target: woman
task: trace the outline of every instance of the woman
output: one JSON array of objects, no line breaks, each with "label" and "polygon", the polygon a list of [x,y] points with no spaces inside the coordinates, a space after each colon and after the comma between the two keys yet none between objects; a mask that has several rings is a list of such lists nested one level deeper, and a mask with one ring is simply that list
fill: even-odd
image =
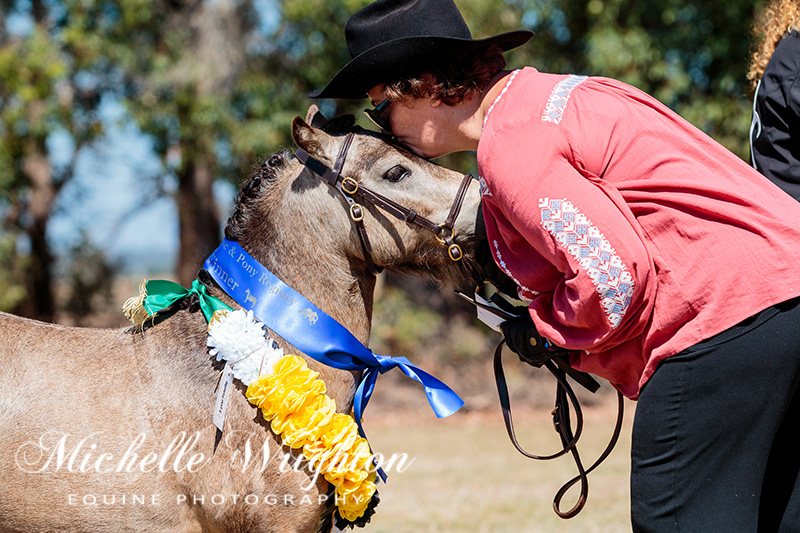
[{"label": "woman", "polygon": [[753,117],[750,133],[751,151],[751,162],[754,167],[796,199],[800,199],[800,0],[772,0],[759,19],[754,30],[758,41],[748,76],[755,86]]},{"label": "woman", "polygon": [[[627,397],[638,400],[632,447],[632,522],[635,531],[771,531],[800,525],[800,490],[794,490],[798,471],[796,426],[800,421],[797,388],[800,377],[800,206],[753,169],[651,97],[614,79],[546,74],[531,68],[507,71],[502,52],[526,42],[533,34],[522,30],[475,41],[452,0],[377,0],[352,16],[344,30],[353,59],[313,98],[371,98],[370,117],[417,154],[430,158],[460,150],[477,150],[487,234],[495,262],[518,286],[519,296],[529,302],[530,325],[558,346],[571,350],[571,366],[607,379]],[[518,342],[511,349],[524,353],[526,343]]]}]

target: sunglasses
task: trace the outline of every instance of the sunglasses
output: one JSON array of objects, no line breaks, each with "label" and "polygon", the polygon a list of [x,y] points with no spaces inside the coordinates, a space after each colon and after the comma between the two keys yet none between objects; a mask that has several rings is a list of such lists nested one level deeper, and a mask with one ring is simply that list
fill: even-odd
[{"label": "sunglasses", "polygon": [[385,99],[373,108],[364,110],[364,114],[379,128],[383,131],[389,132],[391,131],[389,123],[385,117],[387,111],[392,102],[387,99]]}]

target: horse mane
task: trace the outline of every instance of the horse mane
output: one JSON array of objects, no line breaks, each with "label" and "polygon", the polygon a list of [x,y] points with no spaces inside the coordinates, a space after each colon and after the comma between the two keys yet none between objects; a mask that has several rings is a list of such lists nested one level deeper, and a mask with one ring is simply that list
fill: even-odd
[{"label": "horse mane", "polygon": [[247,182],[241,187],[234,201],[234,209],[227,222],[224,233],[227,240],[238,241],[242,236],[243,229],[253,222],[252,218],[256,212],[256,206],[259,198],[265,193],[267,188],[274,182],[280,171],[286,164],[292,155],[286,150],[282,150],[273,154],[263,162]]},{"label": "horse mane", "polygon": [[[268,159],[263,161],[250,178],[240,189],[235,198],[233,211],[228,219],[224,232],[225,238],[231,241],[239,242],[244,235],[244,229],[255,223],[265,224],[264,217],[259,216],[257,207],[259,200],[276,179],[281,169],[292,156],[286,149],[272,154]],[[146,330],[170,316],[176,311],[187,310],[192,313],[200,311],[200,303],[196,294],[191,294],[186,298],[181,299],[168,308],[161,311],[157,316],[141,325],[132,327],[127,330],[131,334]],[[198,271],[198,280],[206,286],[216,285],[212,277],[203,268]]]},{"label": "horse mane", "polygon": [[[251,177],[241,188],[234,201],[234,209],[227,222],[224,233],[227,240],[238,241],[242,234],[242,229],[248,226],[254,213],[257,202],[270,184],[274,182],[279,172],[292,156],[288,150],[283,150],[274,153],[259,166]],[[351,115],[344,115],[325,120],[321,113],[317,113],[313,118],[311,125],[322,130],[331,135],[341,135],[351,132],[364,131],[360,126],[355,125],[355,117]]]}]

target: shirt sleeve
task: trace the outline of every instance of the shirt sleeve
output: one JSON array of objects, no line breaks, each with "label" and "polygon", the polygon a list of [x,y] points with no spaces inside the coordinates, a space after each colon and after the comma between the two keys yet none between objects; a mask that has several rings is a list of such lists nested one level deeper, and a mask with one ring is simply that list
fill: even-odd
[{"label": "shirt sleeve", "polygon": [[[650,316],[655,285],[651,258],[640,227],[618,191],[585,165],[582,155],[573,148],[566,127],[545,124],[532,127],[528,125],[497,135],[504,140],[491,158],[489,169],[492,195],[486,208],[493,212],[494,230],[499,237],[494,244],[496,256],[532,297],[529,312],[539,332],[559,346],[593,353],[606,351],[641,334]],[[607,157],[608,143],[602,130],[596,130],[599,139],[596,146],[587,147],[602,152],[591,156],[599,162]]]}]

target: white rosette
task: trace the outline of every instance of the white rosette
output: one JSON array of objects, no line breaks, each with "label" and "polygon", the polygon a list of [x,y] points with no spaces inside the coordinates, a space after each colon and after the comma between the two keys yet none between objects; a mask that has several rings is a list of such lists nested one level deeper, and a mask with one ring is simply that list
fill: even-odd
[{"label": "white rosette", "polygon": [[272,373],[274,363],[283,355],[283,351],[276,342],[267,336],[265,326],[255,318],[252,312],[239,309],[225,313],[219,319],[213,320],[209,323],[207,344],[210,354],[216,356],[217,361],[225,360],[232,368],[234,377],[238,379],[245,385],[249,385],[257,379],[259,375]]}]

